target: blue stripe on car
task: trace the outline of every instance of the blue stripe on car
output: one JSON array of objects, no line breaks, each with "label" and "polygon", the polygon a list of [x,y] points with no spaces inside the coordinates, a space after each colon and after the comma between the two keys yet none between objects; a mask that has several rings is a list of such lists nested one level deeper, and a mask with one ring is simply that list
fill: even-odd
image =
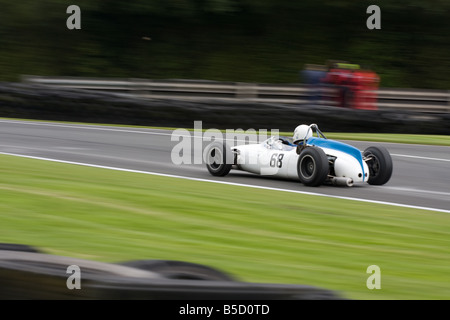
[{"label": "blue stripe on car", "polygon": [[360,150],[350,145],[340,142],[332,140],[325,139],[312,137],[307,140],[307,144],[323,148],[327,148],[343,152],[352,156],[360,163],[362,169],[363,179],[364,180],[365,173],[364,170],[362,154]]}]

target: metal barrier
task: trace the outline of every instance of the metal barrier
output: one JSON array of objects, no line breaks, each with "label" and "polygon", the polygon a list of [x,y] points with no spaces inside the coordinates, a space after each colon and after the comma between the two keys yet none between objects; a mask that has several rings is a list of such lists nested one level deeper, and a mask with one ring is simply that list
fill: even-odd
[{"label": "metal barrier", "polygon": [[[213,100],[217,99],[222,100],[237,101],[242,100],[256,102],[288,104],[298,104],[307,103],[310,95],[310,90],[302,84],[264,84],[233,82],[224,82],[201,80],[170,80],[130,79],[83,78],[71,77],[58,77],[22,76],[22,82],[69,88],[104,91],[137,96],[144,98],[169,98],[196,101]],[[427,113],[450,113],[450,90],[438,90],[394,89],[380,88],[377,92],[377,108],[383,110],[402,110],[417,111]],[[326,97],[333,97],[333,88],[322,88],[322,95]],[[333,104],[332,99],[327,99],[327,105]]]}]

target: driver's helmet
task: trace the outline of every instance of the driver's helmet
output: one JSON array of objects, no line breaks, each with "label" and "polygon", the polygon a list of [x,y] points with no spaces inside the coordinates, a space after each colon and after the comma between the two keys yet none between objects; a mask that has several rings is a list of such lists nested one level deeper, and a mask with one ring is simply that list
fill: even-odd
[{"label": "driver's helmet", "polygon": [[307,125],[303,124],[298,126],[297,126],[294,131],[293,138],[293,142],[296,143],[307,139],[311,137],[312,137],[312,129]]}]

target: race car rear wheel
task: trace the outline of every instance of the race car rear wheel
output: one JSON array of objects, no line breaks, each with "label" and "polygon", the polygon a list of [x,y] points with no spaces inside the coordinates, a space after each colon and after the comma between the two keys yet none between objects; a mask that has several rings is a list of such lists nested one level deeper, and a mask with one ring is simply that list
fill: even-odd
[{"label": "race car rear wheel", "polygon": [[324,183],[328,175],[329,170],[329,166],[328,159],[324,151],[318,148],[312,147],[307,147],[300,153],[297,165],[297,170],[300,181],[304,184],[308,186],[319,186]]},{"label": "race car rear wheel", "polygon": [[224,143],[214,142],[208,146],[205,150],[204,157],[208,171],[214,176],[223,176],[227,175],[230,171],[232,167],[234,158],[231,149]]},{"label": "race car rear wheel", "polygon": [[363,154],[365,158],[369,158],[366,162],[368,166],[369,170],[369,176],[368,183],[372,185],[382,185],[386,183],[390,180],[392,174],[393,168],[393,164],[392,159],[387,149],[383,147],[379,146],[377,147],[373,146],[366,149]]}]

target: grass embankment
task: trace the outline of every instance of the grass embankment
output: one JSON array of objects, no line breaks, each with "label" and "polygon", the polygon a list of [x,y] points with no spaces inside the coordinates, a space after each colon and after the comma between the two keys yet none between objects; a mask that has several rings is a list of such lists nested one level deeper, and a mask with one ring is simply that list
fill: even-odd
[{"label": "grass embankment", "polygon": [[[448,299],[450,295],[450,215],[442,213],[273,191],[94,168],[1,155],[0,160],[0,242],[28,244],[53,254],[110,262],[138,259],[164,259],[190,261],[218,268],[234,275],[243,281],[258,282],[306,284],[336,290],[346,298],[365,299]],[[371,265],[378,265],[381,269],[381,290],[368,290],[366,268]]]}]

